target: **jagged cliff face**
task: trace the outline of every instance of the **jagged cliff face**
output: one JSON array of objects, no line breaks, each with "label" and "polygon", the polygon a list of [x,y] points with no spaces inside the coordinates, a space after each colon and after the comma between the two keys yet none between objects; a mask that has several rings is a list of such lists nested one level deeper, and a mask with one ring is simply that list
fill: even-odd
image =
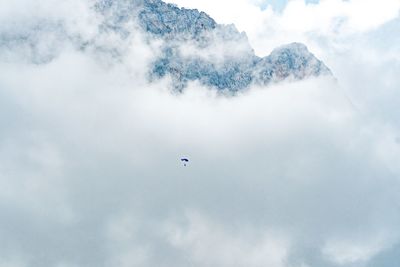
[{"label": "jagged cliff face", "polygon": [[264,58],[257,57],[249,44],[246,34],[238,32],[234,25],[219,25],[210,17],[206,13],[191,9],[179,8],[174,5],[165,3],[160,0],[125,1],[121,0],[107,0],[99,3],[98,8],[103,12],[113,13],[111,27],[128,32],[126,26],[128,21],[135,20],[145,32],[153,38],[158,38],[163,40],[162,52],[160,57],[155,61],[150,71],[152,78],[161,78],[167,75],[172,77],[174,87],[179,90],[183,90],[189,81],[198,81],[204,85],[214,87],[220,90],[238,91],[246,88],[252,84],[259,84],[263,85],[288,79],[303,79],[310,76],[329,75],[330,71],[325,65],[312,54],[307,49],[303,44],[294,43],[277,48],[268,56]]},{"label": "jagged cliff face", "polygon": [[[269,56],[262,58],[256,56],[248,41],[246,34],[238,31],[234,25],[219,25],[206,13],[191,9],[179,8],[172,4],[167,4],[160,0],[98,0],[93,8],[99,20],[99,28],[96,34],[92,36],[84,36],[68,32],[66,25],[59,21],[40,21],[27,26],[24,31],[16,31],[0,32],[0,46],[12,47],[21,46],[21,51],[27,51],[32,61],[37,64],[46,64],[56,57],[58,52],[65,42],[69,42],[79,49],[93,49],[97,51],[104,51],[116,58],[124,56],[123,47],[136,32],[143,32],[149,42],[156,40],[161,43],[158,55],[148,67],[149,79],[153,81],[168,76],[172,77],[172,86],[177,90],[183,90],[190,81],[197,81],[204,85],[220,90],[235,91],[246,89],[252,84],[266,85],[272,82],[277,82],[287,79],[303,79],[307,77],[331,74],[329,69],[300,43],[294,43],[275,49]],[[119,36],[120,42],[110,45],[101,41],[109,36]]]}]

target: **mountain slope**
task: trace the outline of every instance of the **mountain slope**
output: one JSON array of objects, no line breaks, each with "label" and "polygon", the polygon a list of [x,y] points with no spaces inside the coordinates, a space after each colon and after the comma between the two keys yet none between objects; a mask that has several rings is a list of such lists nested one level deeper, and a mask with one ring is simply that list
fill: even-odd
[{"label": "mountain slope", "polygon": [[206,86],[234,92],[248,88],[252,84],[263,85],[288,79],[300,80],[312,76],[331,75],[331,71],[302,44],[294,43],[277,48],[268,56],[263,58],[256,56],[244,32],[239,32],[234,25],[224,25],[216,23],[214,19],[203,12],[193,9],[180,8],[175,5],[166,3],[160,0],[97,0],[91,10],[96,18],[95,30],[90,30],[91,35],[74,28],[76,22],[50,17],[33,19],[23,23],[14,22],[0,31],[0,54],[5,58],[14,58],[8,54],[14,50],[14,54],[35,64],[47,64],[57,57],[64,48],[72,47],[78,50],[90,50],[94,56],[107,55],[117,63],[124,59],[133,36],[144,35],[148,43],[155,42],[159,43],[159,48],[155,53],[150,66],[146,66],[149,80],[153,81],[168,76],[172,78],[172,86],[179,91],[183,90],[190,81],[197,81]]},{"label": "mountain slope", "polygon": [[[136,1],[137,17],[139,26],[149,34],[164,41],[161,56],[155,61],[151,71],[152,77],[161,78],[167,75],[172,77],[175,89],[183,89],[189,81],[198,81],[205,85],[214,87],[223,90],[235,91],[244,89],[253,83],[263,85],[288,79],[303,79],[307,77],[331,74],[330,70],[308,50],[304,44],[294,43],[277,48],[269,56],[262,58],[256,56],[248,41],[246,34],[238,32],[234,25],[220,25],[205,13],[194,9],[179,8],[172,4],[167,4],[160,0]],[[113,1],[110,5],[114,5],[117,1]]]}]

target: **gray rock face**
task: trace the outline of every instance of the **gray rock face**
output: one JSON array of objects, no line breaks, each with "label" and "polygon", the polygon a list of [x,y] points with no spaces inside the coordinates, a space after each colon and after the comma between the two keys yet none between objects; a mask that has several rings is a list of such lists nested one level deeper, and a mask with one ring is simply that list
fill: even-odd
[{"label": "gray rock face", "polygon": [[140,24],[145,31],[153,34],[172,39],[178,35],[184,36],[190,39],[197,39],[203,32],[213,30],[217,27],[216,22],[205,13],[189,9],[180,9],[173,5],[164,3],[160,1],[144,1],[142,9],[139,14],[139,18]]},{"label": "gray rock face", "polygon": [[[64,43],[70,43],[77,49],[91,49],[97,52],[109,54],[114,58],[124,57],[124,47],[129,41],[129,37],[134,35],[137,31],[144,32],[147,40],[157,40],[161,45],[160,54],[152,63],[148,71],[150,80],[156,80],[169,75],[172,79],[172,86],[179,91],[183,90],[190,81],[197,81],[204,85],[223,91],[234,92],[248,88],[251,84],[265,85],[287,79],[302,79],[312,76],[331,75],[330,71],[324,64],[308,51],[304,44],[294,43],[277,48],[269,56],[262,58],[255,55],[244,32],[239,32],[234,25],[224,25],[218,24],[208,15],[195,9],[180,8],[175,5],[166,3],[160,0],[97,0],[93,8],[101,22],[98,31],[97,35],[89,37],[69,32],[62,21],[41,20],[27,26],[22,24],[20,31],[15,30],[14,26],[7,31],[0,32],[0,48],[18,49],[35,64],[46,64],[56,57]],[[107,42],[103,43],[98,40],[108,40],[108,36],[119,36],[121,42]]]},{"label": "gray rock face", "polygon": [[155,62],[151,71],[152,77],[159,78],[169,75],[172,77],[175,89],[182,90],[189,81],[198,81],[205,85],[214,87],[220,90],[238,91],[246,88],[252,83],[265,85],[271,82],[276,82],[288,79],[303,79],[307,77],[331,74],[329,69],[308,50],[304,44],[294,43],[277,48],[268,56],[264,58],[257,57],[249,44],[246,34],[238,32],[234,25],[219,25],[208,15],[195,9],[178,8],[174,5],[165,3],[160,0],[144,0],[139,3],[138,21],[141,28],[156,38],[160,38],[164,40],[163,52],[161,57]]},{"label": "gray rock face", "polygon": [[255,69],[255,74],[256,72],[258,82],[266,84],[272,81],[280,81],[289,78],[300,80],[312,76],[327,75],[331,75],[330,70],[325,66],[323,62],[319,60],[311,53],[310,53],[305,45],[300,43],[292,43],[277,48],[268,56],[259,61]]}]

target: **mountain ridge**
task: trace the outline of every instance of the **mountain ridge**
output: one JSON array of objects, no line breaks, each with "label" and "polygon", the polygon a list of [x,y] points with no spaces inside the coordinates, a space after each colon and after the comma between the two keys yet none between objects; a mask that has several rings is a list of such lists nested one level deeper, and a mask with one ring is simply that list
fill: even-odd
[{"label": "mountain ridge", "polygon": [[71,46],[79,51],[89,51],[90,54],[100,58],[105,56],[115,63],[122,62],[130,49],[132,40],[136,35],[145,36],[145,45],[150,45],[154,41],[158,44],[150,64],[144,66],[150,82],[168,77],[172,78],[171,86],[178,91],[183,91],[190,82],[196,81],[203,85],[222,91],[235,92],[246,89],[253,85],[265,85],[286,80],[301,80],[311,76],[333,75],[327,66],[310,52],[304,44],[292,43],[276,48],[267,57],[258,57],[252,48],[245,32],[239,32],[233,24],[219,24],[206,13],[195,9],[181,8],[174,4],[166,3],[161,0],[96,0],[91,9],[97,19],[90,34],[73,29],[66,24],[75,22],[48,17],[21,23],[16,31],[15,25],[11,23],[0,32],[0,50],[4,58],[12,58],[12,50],[18,58],[25,59],[35,64],[47,64],[58,56],[65,47]]},{"label": "mountain ridge", "polygon": [[[160,0],[143,0],[141,8],[138,14],[138,19],[140,27],[154,37],[163,39],[165,43],[161,57],[156,60],[151,71],[152,77],[162,78],[168,75],[172,77],[175,89],[183,90],[189,81],[199,81],[201,84],[223,90],[236,91],[246,89],[252,84],[266,85],[273,82],[277,82],[289,79],[300,80],[312,76],[331,75],[329,68],[311,53],[303,43],[293,43],[284,45],[273,50],[270,55],[262,58],[257,56],[251,47],[246,34],[239,32],[233,24],[227,25],[219,24],[212,18],[204,12],[194,9],[180,8],[176,5],[166,3]],[[206,59],[193,53],[189,57],[182,52],[189,46],[199,54],[217,48],[224,55],[214,55]]]}]

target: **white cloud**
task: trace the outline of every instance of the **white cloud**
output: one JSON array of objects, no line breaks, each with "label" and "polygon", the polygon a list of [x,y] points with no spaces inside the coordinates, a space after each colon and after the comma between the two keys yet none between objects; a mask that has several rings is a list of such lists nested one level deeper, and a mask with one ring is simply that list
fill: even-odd
[{"label": "white cloud", "polygon": [[28,266],[25,263],[21,261],[20,257],[16,257],[15,259],[9,259],[8,257],[6,258],[0,258],[0,266],[3,267],[23,267]]},{"label": "white cloud", "polygon": [[287,258],[289,243],[284,237],[279,236],[276,232],[267,230],[254,232],[252,230],[242,226],[237,229],[227,229],[225,224],[212,223],[198,214],[189,213],[187,216],[188,226],[183,226],[176,223],[170,223],[167,228],[169,242],[178,249],[183,251],[191,260],[195,266],[266,266],[276,267],[285,266],[285,262]]},{"label": "white cloud", "polygon": [[328,256],[331,260],[341,265],[352,264],[364,264],[370,260],[374,256],[384,250],[393,245],[391,242],[396,241],[396,238],[390,233],[385,237],[381,234],[371,237],[372,236],[361,238],[363,239],[358,241],[356,237],[350,238],[343,240],[329,240],[325,246],[323,247],[322,252]]},{"label": "white cloud", "polygon": [[[245,1],[229,4],[256,15],[249,27],[254,27],[265,14],[275,17],[273,24],[294,32],[306,29],[298,37],[312,30],[314,22],[296,29],[292,21],[282,24],[291,7],[303,12],[324,7],[328,17],[343,12],[354,19],[354,30],[334,33],[340,37],[334,45],[324,46],[314,34],[307,37],[333,70],[338,80],[321,78],[292,83],[283,83],[265,88],[253,88],[235,97],[223,97],[193,82],[183,94],[172,94],[168,88],[168,79],[148,84],[146,68],[157,50],[157,42],[149,46],[138,33],[124,43],[114,36],[97,40],[102,46],[123,46],[124,60],[117,61],[94,50],[81,50],[65,44],[53,60],[45,64],[31,64],[21,58],[20,50],[7,50],[7,59],[0,63],[0,209],[2,216],[0,223],[0,264],[14,266],[188,266],[350,266],[355,263],[367,265],[377,256],[399,243],[399,170],[400,144],[398,76],[395,70],[399,65],[395,44],[383,49],[370,40],[370,30],[389,20],[392,15],[383,11],[373,22],[358,24],[358,10],[350,11],[358,2],[323,1],[320,6],[304,5],[294,0],[280,16],[267,9],[264,13],[254,5],[247,6]],[[73,33],[86,34],[86,22],[72,23],[81,14],[68,9],[55,16],[67,21]],[[184,168],[178,160],[184,155],[191,159],[189,166]],[[336,3],[341,7],[328,12],[328,3]],[[280,39],[272,32],[270,43],[279,43]],[[322,23],[317,30],[324,32],[330,28]],[[16,21],[29,15],[15,13]],[[73,13],[71,21],[63,15]],[[227,20],[235,13],[228,10]]]},{"label": "white cloud", "polygon": [[259,7],[259,3],[249,0],[227,1],[219,1],[189,0],[170,0],[172,2],[184,7],[197,8],[209,13],[213,17],[217,18],[218,22],[227,24],[234,23],[240,31],[246,31],[253,46],[259,55],[266,55],[274,48],[284,43],[300,41],[305,43],[316,49],[315,42],[320,38],[327,38],[329,43],[345,36],[371,31],[400,16],[400,2],[396,0],[375,1],[371,0],[351,0],[347,1],[339,0],[322,0],[317,3],[307,3],[303,0],[290,0],[282,12],[275,11],[270,7],[264,10]]}]

